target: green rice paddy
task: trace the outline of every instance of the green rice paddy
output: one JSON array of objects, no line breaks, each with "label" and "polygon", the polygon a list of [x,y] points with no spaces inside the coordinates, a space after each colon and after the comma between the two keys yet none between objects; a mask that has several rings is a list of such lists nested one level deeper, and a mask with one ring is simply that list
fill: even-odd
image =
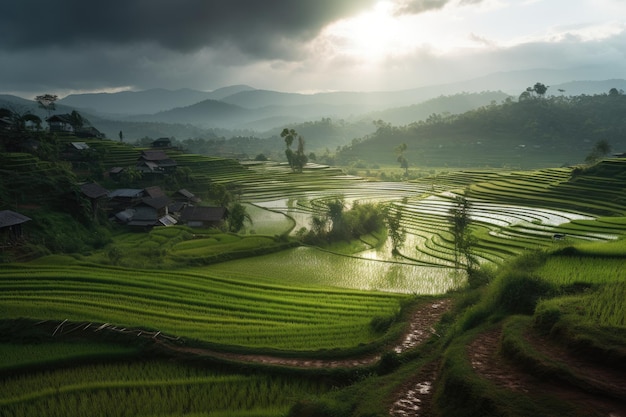
[{"label": "green rice paddy", "polygon": [[[303,355],[366,348],[386,341],[390,334],[374,330],[371,325],[373,318],[395,320],[411,294],[441,294],[464,287],[465,278],[453,269],[454,247],[447,214],[454,196],[464,194],[471,202],[476,254],[483,263],[500,264],[527,251],[556,251],[537,272],[541,278],[563,288],[584,283],[590,291],[542,301],[539,308],[556,308],[594,325],[624,328],[626,320],[624,262],[626,225],[625,192],[621,184],[596,175],[572,179],[572,169],[562,168],[528,172],[484,171],[451,172],[406,183],[369,182],[321,165],[295,176],[282,164],[259,164],[246,167],[218,158],[178,155],[180,165],[192,168],[196,184],[236,183],[243,189],[242,200],[253,220],[241,235],[178,227],[154,229],[150,234],[122,234],[105,250],[88,255],[50,256],[26,264],[5,264],[0,271],[0,316],[5,319],[27,318],[78,323],[88,328],[105,324],[180,337],[185,344],[204,343],[218,349]],[[100,344],[32,343],[0,345],[0,370],[41,365],[49,369],[0,379],[0,408],[6,416],[141,415],[281,416],[297,399],[329,391],[328,385],[305,378],[292,379],[268,374],[222,374],[217,371],[158,361],[53,366],[77,358],[136,354],[132,349]],[[389,203],[393,212],[400,212],[407,236],[398,256],[392,256],[390,245],[360,242],[365,250],[348,254],[328,248],[300,247],[281,250],[279,236],[294,234],[324,208],[324,202],[341,195],[348,205],[355,201]],[[247,257],[218,263],[221,253],[245,253]],[[602,169],[611,170],[623,162],[609,160]],[[16,156],[11,163],[30,163]],[[266,249],[273,252],[261,255],[254,252]]]}]

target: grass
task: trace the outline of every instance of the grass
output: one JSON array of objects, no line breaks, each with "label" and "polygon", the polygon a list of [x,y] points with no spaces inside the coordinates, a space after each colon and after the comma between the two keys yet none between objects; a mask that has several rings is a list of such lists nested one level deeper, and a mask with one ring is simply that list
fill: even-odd
[{"label": "grass", "polygon": [[255,375],[229,374],[170,362],[138,361],[131,363],[85,365],[63,369],[59,369],[6,378],[0,381],[0,404],[4,416],[83,416],[187,415],[193,413],[211,413],[231,413],[235,415],[259,415],[276,416],[283,415],[296,398],[310,394],[319,394],[328,390],[324,383],[318,381],[260,374]]},{"label": "grass", "polygon": [[39,367],[66,361],[75,361],[81,359],[89,359],[93,360],[98,359],[125,356],[133,356],[139,351],[135,348],[101,343],[86,342],[76,343],[63,342],[49,343],[27,343],[0,343],[0,371],[28,366],[35,366]]},{"label": "grass", "polygon": [[[564,168],[528,172],[477,170],[465,172],[438,172],[436,177],[391,184],[344,177],[337,169],[321,168],[296,176],[283,167],[270,164],[238,169],[229,161],[180,154],[180,163],[193,168],[195,184],[238,183],[255,220],[243,236],[181,227],[159,228],[147,234],[118,234],[105,250],[68,256],[54,255],[26,264],[4,264],[0,272],[0,315],[4,318],[27,317],[102,323],[160,331],[223,350],[326,357],[377,350],[398,332],[400,312],[413,294],[438,294],[463,288],[464,281],[450,272],[453,246],[446,219],[450,196],[447,192],[464,193],[476,203],[474,230],[477,240],[476,251],[483,262],[504,265],[497,278],[485,287],[468,294],[458,321],[441,333],[442,385],[436,396],[441,415],[576,415],[576,411],[550,398],[531,398],[504,390],[473,372],[465,348],[481,332],[512,314],[524,315],[535,331],[547,332],[618,362],[623,359],[624,302],[626,298],[623,271],[625,223],[620,188],[598,175],[568,181],[573,170]],[[23,380],[10,379],[4,404],[17,415],[74,415],[85,412],[88,403],[98,404],[96,412],[107,414],[113,405],[126,404],[126,414],[285,415],[290,405],[312,393],[316,401],[327,386],[307,385],[307,376],[290,380],[264,374],[223,376],[196,367],[193,374],[178,363],[168,376],[145,373],[139,368],[121,369],[122,364],[83,365],[62,369],[53,365],[82,356],[95,358],[108,351],[96,344],[71,350],[70,346],[25,343],[21,360],[15,344],[3,344],[6,370],[14,366],[25,369]],[[400,258],[391,258],[386,247],[369,238],[363,247],[376,246],[361,256],[348,255],[361,247],[341,244],[326,251],[303,247],[250,257],[287,247],[279,236],[306,223],[339,189],[347,201],[386,201],[402,212],[408,236]],[[365,398],[371,390],[384,400],[417,363],[405,358],[410,363],[397,374],[379,378],[368,374],[363,383],[325,397],[346,413],[343,398]],[[393,323],[389,329],[377,332],[371,324],[375,318]],[[49,372],[31,373],[33,364],[50,366]],[[224,252],[249,257],[225,262]],[[553,233],[567,233],[565,242],[552,241]],[[542,255],[529,255],[509,261],[527,251],[542,251]],[[152,372],[165,367],[160,363],[151,363]],[[426,361],[421,351],[411,357]]]},{"label": "grass", "polygon": [[77,264],[60,266],[51,265],[7,266],[0,273],[0,312],[4,318],[29,317],[115,323],[122,326],[156,329],[169,334],[218,344],[289,350],[343,349],[374,342],[381,337],[370,329],[369,322],[373,317],[396,315],[405,296],[380,293],[366,293],[348,290],[298,286],[291,284],[259,283],[252,278],[230,278],[206,272],[164,272],[132,270],[121,268],[105,268]]}]

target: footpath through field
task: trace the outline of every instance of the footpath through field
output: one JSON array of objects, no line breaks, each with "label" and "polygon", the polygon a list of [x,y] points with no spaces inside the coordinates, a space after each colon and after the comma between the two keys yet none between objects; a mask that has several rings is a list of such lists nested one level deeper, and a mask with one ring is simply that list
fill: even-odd
[{"label": "footpath through field", "polygon": [[[294,358],[266,355],[232,353],[228,352],[219,352],[208,349],[174,344],[166,340],[158,339],[157,342],[160,347],[172,353],[179,354],[203,356],[239,362],[257,363],[278,366],[302,368],[347,368],[371,365],[380,360],[380,353],[356,358],[328,359]],[[436,334],[434,327],[444,313],[450,309],[451,299],[440,299],[435,301],[422,304],[412,314],[409,327],[403,338],[397,345],[393,347],[393,351],[399,354],[419,345],[429,338],[432,334]]]},{"label": "footpath through field", "polygon": [[[499,387],[514,391],[530,397],[538,398],[542,396],[551,396],[576,407],[577,410],[585,410],[588,416],[626,417],[626,402],[615,399],[625,394],[625,382],[624,375],[618,370],[604,368],[597,365],[591,366],[589,362],[580,357],[575,357],[562,347],[536,336],[528,337],[527,341],[531,344],[550,360],[563,362],[576,369],[588,379],[595,382],[598,387],[604,386],[603,390],[584,390],[560,380],[547,380],[541,379],[529,373],[527,369],[507,361],[499,351],[502,328],[495,327],[490,330],[483,332],[471,343],[467,347],[467,353],[474,371]],[[614,397],[608,396],[609,391],[613,392]]]}]

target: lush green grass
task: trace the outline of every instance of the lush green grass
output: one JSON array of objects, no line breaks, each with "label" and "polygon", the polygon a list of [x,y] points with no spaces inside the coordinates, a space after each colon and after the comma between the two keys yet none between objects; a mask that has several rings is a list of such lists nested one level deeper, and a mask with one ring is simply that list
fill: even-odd
[{"label": "lush green grass", "polygon": [[52,364],[65,361],[81,359],[87,359],[110,358],[116,356],[133,355],[137,353],[137,349],[133,348],[101,343],[94,343],[90,342],[80,343],[69,343],[65,342],[47,343],[35,343],[26,341],[26,343],[0,343],[0,370],[34,365],[41,366],[47,364]]},{"label": "lush green grass", "polygon": [[[53,255],[27,264],[5,264],[0,272],[0,317],[7,318],[25,317],[100,323],[153,330],[205,343],[219,349],[257,351],[283,350],[286,355],[335,355],[378,348],[397,328],[377,332],[371,324],[376,317],[396,321],[404,302],[412,297],[400,293],[439,294],[462,287],[464,281],[450,271],[454,244],[448,229],[447,213],[452,196],[445,191],[464,192],[475,203],[474,222],[477,255],[484,261],[505,265],[513,257],[530,250],[559,250],[550,256],[517,260],[483,291],[480,302],[466,309],[460,321],[445,336],[444,393],[455,393],[457,402],[440,409],[451,414],[466,406],[465,400],[478,402],[464,409],[468,415],[520,407],[520,415],[547,413],[544,403],[507,393],[471,373],[463,348],[484,325],[511,314],[535,315],[536,322],[581,338],[594,329],[603,334],[624,330],[624,241],[613,240],[626,232],[620,189],[598,173],[568,181],[573,170],[565,168],[527,172],[482,171],[441,173],[435,178],[423,178],[407,183],[377,183],[344,176],[337,170],[324,167],[293,176],[285,167],[270,165],[236,169],[231,162],[180,155],[180,163],[194,169],[194,180],[199,187],[211,182],[238,183],[243,189],[242,199],[259,222],[249,227],[245,236],[182,227],[158,228],[149,233],[120,234],[102,251],[70,256]],[[299,398],[323,392],[326,387],[306,386],[306,378],[290,381],[264,375],[249,377],[191,373],[179,367],[167,378],[135,368],[124,371],[111,364],[37,373],[10,380],[4,404],[18,415],[40,415],[45,408],[51,416],[81,413],[87,403],[100,404],[104,414],[111,404],[129,404],[128,413],[149,415],[186,413],[219,415],[281,415]],[[384,245],[351,257],[333,252],[346,252],[347,244],[327,248],[332,252],[304,247],[222,263],[224,253],[254,255],[283,248],[283,239],[276,237],[302,225],[339,194],[351,201],[388,201],[402,214],[402,223],[409,233],[400,258],[392,258]],[[7,366],[60,362],[82,353],[26,344],[21,360],[14,345],[3,345]],[[219,391],[229,393],[222,403],[210,406]],[[276,389],[292,394],[265,402]],[[104,353],[106,349],[83,347],[85,355]],[[555,242],[553,233],[566,233],[566,240]],[[380,380],[370,378],[367,389],[373,389]],[[604,336],[593,335],[595,345],[605,341]],[[617,163],[612,161],[607,168],[614,176]],[[92,376],[112,374],[111,379]],[[154,371],[163,365],[153,363]]]},{"label": "lush green grass", "polygon": [[165,333],[219,344],[290,350],[312,350],[354,347],[378,341],[382,336],[371,329],[369,323],[376,316],[388,317],[398,314],[403,295],[298,286],[288,282],[281,284],[260,283],[253,278],[230,277],[226,274],[215,275],[210,272],[167,272],[147,271],[118,268],[99,268],[93,265],[32,265],[5,266],[0,273],[0,314],[6,318],[26,317],[113,323],[122,326],[159,330]]},{"label": "lush green grass", "polygon": [[625,262],[624,258],[597,257],[571,256],[551,256],[546,262],[537,272],[544,280],[563,286],[579,283],[600,284],[620,282],[626,282],[626,271],[624,267]]},{"label": "lush green grass", "polygon": [[284,415],[289,406],[302,396],[322,393],[328,389],[324,384],[312,380],[264,375],[227,374],[170,362],[139,361],[131,363],[88,365],[32,373],[27,375],[5,378],[0,381],[0,405],[3,416],[105,416],[172,415],[224,415],[250,416],[254,415],[275,416]]}]

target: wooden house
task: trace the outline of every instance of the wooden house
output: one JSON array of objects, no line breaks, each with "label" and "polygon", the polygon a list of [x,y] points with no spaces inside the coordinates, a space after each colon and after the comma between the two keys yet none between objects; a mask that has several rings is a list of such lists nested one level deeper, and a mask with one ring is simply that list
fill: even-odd
[{"label": "wooden house", "polygon": [[217,227],[221,226],[228,215],[226,207],[210,207],[188,206],[183,209],[180,215],[180,222],[190,227],[206,228]]},{"label": "wooden house", "polygon": [[81,185],[80,188],[81,193],[89,199],[91,203],[91,207],[94,218],[96,217],[101,201],[102,201],[109,196],[109,191],[98,184],[94,182]]},{"label": "wooden house", "polygon": [[151,145],[152,148],[169,148],[172,146],[171,139],[169,138],[161,138],[154,140]]},{"label": "wooden house", "polygon": [[50,132],[70,133],[74,132],[72,124],[72,119],[70,114],[57,114],[47,118],[46,121],[48,123]]},{"label": "wooden house", "polygon": [[22,224],[31,220],[30,218],[19,213],[9,210],[2,210],[0,213],[0,236],[2,237],[1,241],[14,242],[18,240],[22,237]]},{"label": "wooden house", "polygon": [[186,203],[196,204],[200,202],[200,198],[196,197],[193,193],[185,189],[180,189],[174,193],[173,198],[176,201],[178,201]]},{"label": "wooden house", "polygon": [[109,209],[114,212],[124,210],[128,208],[132,207],[141,201],[144,196],[144,189],[117,189],[110,192],[108,196],[109,198]]},{"label": "wooden house", "polygon": [[136,164],[137,169],[144,173],[159,174],[169,173],[175,171],[178,164],[173,160],[162,150],[143,150]]}]

